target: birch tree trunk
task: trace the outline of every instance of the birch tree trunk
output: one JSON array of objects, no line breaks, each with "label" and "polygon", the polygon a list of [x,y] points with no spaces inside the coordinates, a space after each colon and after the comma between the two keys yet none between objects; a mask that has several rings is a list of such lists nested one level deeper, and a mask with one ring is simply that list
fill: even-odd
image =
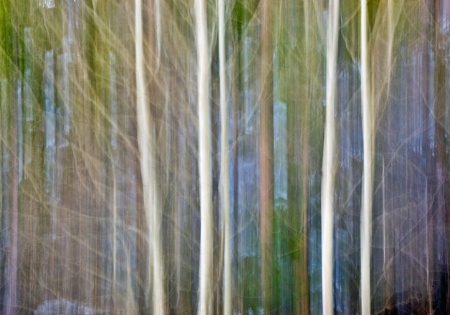
[{"label": "birch tree trunk", "polygon": [[336,69],[338,46],[339,22],[339,1],[330,0],[328,10],[327,55],[326,98],[326,113],[322,175],[321,213],[322,229],[322,308],[323,314],[333,314],[333,211],[335,184],[335,115],[336,91],[337,80]]},{"label": "birch tree trunk", "polygon": [[161,213],[161,202],[158,195],[155,166],[155,154],[154,147],[155,143],[154,130],[150,128],[150,115],[147,98],[144,69],[143,38],[142,11],[142,0],[135,0],[135,21],[136,77],[136,88],[137,124],[138,146],[139,145],[141,173],[143,185],[143,195],[147,226],[149,233],[148,246],[149,244],[149,252],[152,258],[151,270],[148,272],[152,274],[152,305],[154,314],[166,314],[164,282],[164,273],[161,240],[161,228],[162,224]]},{"label": "birch tree trunk", "polygon": [[361,311],[363,315],[368,315],[371,311],[370,265],[371,257],[372,235],[372,207],[373,175],[374,164],[373,161],[374,141],[373,130],[373,110],[371,102],[371,94],[369,70],[368,53],[367,22],[368,24],[367,11],[367,0],[361,0],[361,88],[362,110],[363,142],[363,159],[364,163],[363,168],[362,198],[361,207],[361,303]]},{"label": "birch tree trunk", "polygon": [[225,46],[226,48],[225,37],[225,0],[218,0],[219,43],[219,60],[220,82],[220,105],[221,127],[221,147],[220,188],[222,204],[222,220],[223,224],[222,229],[223,240],[224,244],[223,249],[224,264],[223,268],[223,315],[232,315],[232,292],[231,279],[232,275],[231,268],[232,261],[231,250],[230,206],[230,189],[229,166],[228,130],[228,116],[227,97],[226,68],[225,63],[226,59]]},{"label": "birch tree trunk", "polygon": [[209,88],[209,76],[210,76],[207,31],[206,8],[205,0],[195,0],[196,37],[198,70],[198,77],[197,86],[198,90],[199,148],[199,157],[200,195],[201,228],[200,253],[199,290],[199,296],[198,315],[207,315],[212,314],[213,264],[213,223],[212,204],[211,141],[211,130],[210,113],[208,92]]}]

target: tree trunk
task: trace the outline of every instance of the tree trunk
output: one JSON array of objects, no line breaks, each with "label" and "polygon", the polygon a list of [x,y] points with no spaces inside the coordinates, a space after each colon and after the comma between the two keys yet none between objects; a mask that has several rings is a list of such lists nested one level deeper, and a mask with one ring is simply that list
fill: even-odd
[{"label": "tree trunk", "polygon": [[[6,294],[7,299],[5,302],[6,309],[5,314],[16,314],[18,307],[17,303],[18,279],[18,241],[19,199],[19,165],[18,144],[17,140],[19,131],[18,128],[19,119],[21,119],[21,115],[19,113],[19,108],[21,104],[19,100],[21,96],[17,95],[19,99],[15,99],[12,106],[10,106],[10,115],[11,119],[9,137],[10,159],[10,183],[9,208],[9,227],[8,234],[9,234],[7,275]],[[22,84],[19,79],[16,84]],[[16,90],[17,94],[21,92]],[[16,89],[20,89],[17,85]]]},{"label": "tree trunk", "polygon": [[436,0],[434,4],[434,35],[435,73],[435,103],[434,116],[435,120],[434,124],[435,128],[436,166],[435,172],[436,184],[435,190],[436,206],[436,235],[435,239],[436,271],[435,282],[436,292],[440,292],[435,297],[436,313],[448,313],[450,306],[450,282],[448,229],[449,219],[448,210],[449,202],[446,193],[449,173],[448,170],[448,161],[446,155],[445,116],[447,75],[447,66],[446,55],[448,52],[448,36],[447,23],[449,18],[446,14],[444,1],[440,0]]},{"label": "tree trunk", "polygon": [[[147,226],[149,233],[149,250],[152,260],[151,270],[148,272],[152,274],[152,305],[154,314],[166,314],[166,304],[164,274],[161,237],[162,218],[161,217],[161,203],[156,180],[157,173],[155,163],[156,154],[154,146],[156,145],[154,133],[154,129],[150,125],[150,115],[149,104],[147,99],[144,69],[143,38],[142,13],[142,0],[135,0],[135,7],[136,64],[136,82],[137,88],[136,92],[137,96],[136,104],[137,108],[137,131],[140,156],[141,173],[143,186],[143,195]],[[154,53],[149,56],[154,59]]]},{"label": "tree trunk", "polygon": [[219,60],[220,82],[220,105],[221,127],[221,155],[220,178],[220,189],[222,205],[222,215],[223,255],[224,259],[223,270],[223,315],[232,315],[232,291],[231,280],[232,276],[231,269],[232,262],[231,249],[230,206],[230,188],[229,165],[228,130],[228,117],[227,94],[226,65],[225,67],[226,57],[225,50],[226,46],[225,37],[225,0],[218,0],[219,40]]},{"label": "tree trunk", "polygon": [[261,65],[260,132],[260,174],[261,178],[260,199],[261,258],[261,281],[263,304],[266,313],[271,315],[272,311],[272,242],[274,199],[274,170],[273,123],[273,54],[272,31],[272,13],[270,0],[262,0],[260,4],[261,8]]},{"label": "tree trunk", "polygon": [[198,71],[198,79],[197,83],[198,93],[199,145],[199,166],[200,188],[201,236],[200,247],[199,296],[198,315],[207,315],[212,314],[213,290],[213,220],[212,205],[211,140],[211,130],[209,100],[208,94],[210,73],[207,31],[206,8],[205,0],[195,0],[195,7],[196,35]]},{"label": "tree trunk", "polygon": [[336,164],[335,157],[335,110],[337,77],[336,70],[338,46],[339,22],[339,1],[330,0],[328,11],[327,65],[326,88],[326,114],[322,174],[321,212],[322,230],[322,308],[323,314],[333,314],[333,214],[335,183],[335,168]]},{"label": "tree trunk", "polygon": [[373,109],[371,95],[369,68],[368,41],[367,35],[368,13],[366,0],[361,0],[361,88],[362,110],[363,138],[363,177],[362,190],[361,213],[361,309],[362,315],[369,315],[371,312],[371,298],[370,269],[372,238],[372,227],[373,173],[374,169],[373,156],[374,152],[373,115]]}]

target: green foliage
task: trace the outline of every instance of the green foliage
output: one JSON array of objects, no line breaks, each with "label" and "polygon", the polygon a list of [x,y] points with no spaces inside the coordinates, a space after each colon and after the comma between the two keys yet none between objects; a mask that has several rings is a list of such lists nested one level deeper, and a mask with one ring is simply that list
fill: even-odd
[{"label": "green foliage", "polygon": [[237,40],[240,40],[245,32],[246,28],[257,12],[257,8],[260,0],[236,0],[233,7],[232,12],[233,27],[233,31],[237,36]]},{"label": "green foliage", "polygon": [[7,75],[8,71],[8,67],[12,64],[13,50],[13,43],[15,34],[11,19],[10,1],[1,1],[0,6],[0,75]]},{"label": "green foliage", "polygon": [[240,286],[243,298],[243,306],[246,311],[251,310],[256,313],[261,304],[261,301],[259,293],[260,275],[260,258],[257,256],[247,256],[242,259],[240,263],[241,265],[240,269],[241,275],[240,282]]},{"label": "green foliage", "polygon": [[298,242],[299,240],[292,226],[292,221],[285,205],[280,205],[279,203],[275,210],[273,218],[274,222],[273,223],[274,230],[273,231],[274,256],[273,263],[273,303],[274,307],[279,313],[286,314],[293,312],[292,306],[293,306],[294,293],[293,264],[295,255],[298,255]]}]

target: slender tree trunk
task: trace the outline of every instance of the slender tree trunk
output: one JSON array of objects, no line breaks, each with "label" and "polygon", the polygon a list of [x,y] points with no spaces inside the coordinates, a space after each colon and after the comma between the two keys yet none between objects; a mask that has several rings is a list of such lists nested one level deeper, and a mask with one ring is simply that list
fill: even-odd
[{"label": "slender tree trunk", "polygon": [[[239,159],[239,85],[239,76],[236,74],[237,77],[232,80],[231,85],[232,92],[233,114],[233,186],[233,245],[234,273],[233,278],[236,288],[234,289],[239,291],[234,294],[236,295],[240,295],[239,279],[239,239],[240,241],[239,232]],[[238,42],[234,45],[233,60],[232,68],[234,73],[238,73],[239,65],[239,41],[235,41]],[[238,309],[240,309],[239,305],[243,303],[240,302],[234,305]]]},{"label": "slender tree trunk", "polygon": [[[385,310],[393,307],[394,301],[392,298],[395,292],[394,279],[392,264],[394,257],[394,251],[392,247],[393,240],[391,235],[389,217],[390,213],[388,204],[390,180],[387,170],[389,162],[385,163],[386,154],[383,154],[382,160],[378,163],[374,156],[376,132],[374,128],[377,124],[375,120],[378,113],[380,113],[386,117],[392,117],[392,113],[388,113],[392,109],[391,96],[392,91],[393,74],[395,67],[394,49],[395,41],[395,33],[400,11],[397,7],[402,7],[402,1],[387,0],[380,3],[376,14],[373,28],[370,33],[370,40],[367,38],[366,45],[370,42],[370,48],[366,52],[371,54],[366,58],[370,64],[369,69],[375,69],[365,76],[370,78],[370,96],[370,102],[369,107],[373,116],[370,123],[372,128],[372,164],[374,168],[376,163],[381,170],[381,181],[373,177],[373,181],[379,181],[381,189],[381,203],[374,201],[374,208],[377,203],[381,206],[380,213],[382,220],[381,225],[382,229],[381,236],[383,244],[382,249],[383,255],[379,258],[375,257],[371,258],[372,270],[378,269],[377,265],[380,264],[382,290],[379,295],[377,291],[371,292],[373,311],[377,312],[382,306]],[[386,145],[390,146],[391,136],[390,139],[378,145],[381,151]],[[384,132],[389,133],[389,123],[384,128]],[[385,301],[384,305],[379,305],[379,300]],[[423,10],[424,15],[428,14],[428,10]],[[368,232],[361,229],[360,234]],[[428,81],[424,79],[425,84],[428,85]],[[379,214],[375,214],[371,217],[373,218]],[[369,193],[375,196],[375,192]],[[367,35],[367,25],[365,31]],[[424,62],[425,66],[428,62]],[[378,274],[375,270],[374,274]]]},{"label": "slender tree trunk", "polygon": [[176,226],[178,227],[178,231],[176,231],[175,248],[176,278],[176,297],[175,314],[183,315],[184,314],[191,314],[192,306],[192,271],[190,271],[192,259],[192,251],[191,244],[193,240],[191,231],[192,227],[191,209],[196,206],[190,204],[189,196],[193,195],[191,188],[191,182],[195,182],[195,178],[192,175],[192,164],[190,161],[190,156],[188,129],[188,124],[187,119],[184,115],[180,120],[180,124],[183,131],[179,139],[179,160],[178,165],[179,187],[180,195],[177,210]]},{"label": "slender tree trunk", "polygon": [[323,314],[333,314],[333,211],[335,184],[335,116],[336,90],[337,80],[336,69],[338,46],[339,22],[339,1],[330,0],[328,10],[327,55],[326,97],[326,113],[322,175],[321,213],[322,227],[322,306]]},{"label": "slender tree trunk", "polygon": [[446,155],[445,118],[447,74],[447,64],[445,55],[447,52],[448,30],[445,29],[448,18],[444,9],[445,5],[445,1],[439,0],[435,0],[434,7],[434,33],[435,73],[435,86],[436,90],[435,95],[435,110],[434,114],[436,157],[436,167],[435,171],[436,181],[436,189],[435,193],[436,203],[436,236],[435,238],[437,278],[435,280],[437,283],[438,300],[435,302],[436,306],[435,313],[448,313],[450,305],[449,250],[448,232],[446,232],[448,225],[448,207],[449,203],[446,194],[449,173],[448,170],[448,163]]},{"label": "slender tree trunk", "polygon": [[[1,160],[0,166],[2,171],[0,175],[1,177],[0,210],[0,224],[3,228],[9,220],[9,214],[8,197],[6,193],[3,193],[6,191],[7,183],[10,182],[9,175],[6,171],[9,167],[8,155],[9,145],[9,140],[8,136],[9,130],[9,117],[8,110],[9,112],[8,87],[8,79],[0,78],[0,113],[1,115],[0,120],[1,124],[0,128]],[[0,281],[4,284],[7,280],[8,276],[5,272],[1,272],[0,277]],[[2,263],[8,258],[5,254],[1,253],[0,260]],[[2,303],[5,305],[0,308],[0,312],[6,310],[6,303]],[[3,237],[1,241],[2,246],[6,243]],[[3,298],[1,302],[6,302]],[[1,297],[4,298],[5,294]]]},{"label": "slender tree trunk", "polygon": [[[5,314],[15,315],[17,310],[18,270],[18,238],[19,200],[19,166],[18,145],[17,141],[18,135],[18,120],[20,119],[19,110],[20,103],[19,103],[17,98],[13,103],[14,105],[10,107],[10,116],[11,120],[9,137],[10,155],[10,184],[9,209],[9,232],[8,260],[6,294],[7,300],[5,301],[6,309]],[[19,79],[17,84],[21,84]],[[16,87],[17,92],[18,87]]]},{"label": "slender tree trunk", "polygon": [[261,280],[263,304],[266,314],[271,314],[272,310],[272,242],[274,199],[274,165],[273,126],[273,54],[272,31],[272,23],[271,0],[262,0],[260,4],[261,8],[261,76],[260,141],[260,174],[261,178],[260,197],[260,203],[261,211],[260,215],[261,251]]},{"label": "slender tree trunk", "polygon": [[211,140],[211,129],[209,99],[208,95],[210,71],[209,68],[209,58],[207,32],[206,7],[206,0],[195,0],[196,35],[198,72],[198,104],[199,126],[199,160],[200,194],[201,227],[200,256],[200,261],[199,282],[200,280],[198,314],[201,315],[207,315],[212,314],[213,298],[213,255],[213,220],[212,205]]},{"label": "slender tree trunk", "polygon": [[232,292],[231,280],[232,276],[231,269],[232,260],[231,253],[231,239],[230,216],[230,189],[229,166],[228,130],[228,117],[226,69],[225,64],[226,60],[225,47],[226,49],[225,34],[225,0],[218,0],[219,40],[219,60],[220,82],[221,141],[220,192],[221,192],[222,210],[223,248],[224,252],[223,255],[224,259],[223,274],[223,315],[232,315]]},{"label": "slender tree trunk", "polygon": [[[299,228],[301,232],[300,248],[299,281],[301,281],[299,289],[300,304],[298,310],[298,314],[306,315],[310,313],[309,306],[309,290],[310,290],[308,274],[308,215],[309,193],[309,156],[310,148],[309,139],[310,125],[309,121],[310,117],[310,109],[312,97],[313,81],[308,78],[306,89],[306,96],[307,102],[304,103],[304,107],[302,111],[302,127],[301,132],[302,154],[302,196],[300,212],[300,223]],[[304,5],[305,31],[305,42],[306,68],[310,74],[314,66],[312,64],[312,50],[311,22],[310,15],[312,16],[312,11],[309,1],[305,0]]]},{"label": "slender tree trunk", "polygon": [[[386,302],[387,300],[388,302],[393,293],[394,289],[392,266],[389,266],[389,262],[394,259],[391,246],[392,239],[391,234],[388,228],[386,219],[388,215],[386,201],[386,179],[387,175],[385,171],[385,162],[383,156],[382,167],[382,198],[383,232],[383,275],[385,279],[384,295],[383,296]],[[388,39],[386,64],[389,71],[387,90],[386,97],[386,102],[388,102],[388,98],[390,94],[391,86],[391,75],[393,66],[392,62],[393,58],[394,34],[394,5],[393,0],[388,0],[387,8],[388,20]]]},{"label": "slender tree trunk", "polygon": [[370,76],[369,74],[367,26],[368,21],[367,12],[367,0],[361,0],[361,88],[362,110],[363,140],[363,176],[362,191],[361,214],[361,308],[362,315],[368,315],[371,311],[371,297],[370,270],[372,237],[372,226],[373,172],[374,168],[373,157],[374,152],[373,117],[373,108],[371,100]]},{"label": "slender tree trunk", "polygon": [[[11,102],[6,106],[6,112],[9,118],[9,128],[6,140],[8,144],[9,154],[9,195],[8,212],[9,220],[6,232],[9,238],[7,249],[7,261],[5,295],[6,296],[4,313],[10,315],[17,314],[19,298],[20,278],[18,273],[19,257],[19,186],[22,173],[22,113],[22,96],[23,84],[16,67],[19,67],[22,57],[19,48],[20,47],[19,30],[11,30],[9,46],[11,55],[5,56],[11,60],[4,60],[5,72],[9,74],[11,78],[6,85],[6,92]],[[14,19],[20,20],[20,14],[15,14],[13,10],[5,13],[5,17]],[[11,86],[14,92],[14,97],[11,98]],[[9,24],[8,20],[5,24]]]},{"label": "slender tree trunk", "polygon": [[146,92],[144,68],[143,39],[142,12],[142,0],[135,0],[135,7],[136,73],[137,99],[137,131],[140,156],[141,173],[143,185],[143,191],[144,205],[149,235],[149,250],[153,259],[151,274],[152,272],[152,305],[154,314],[166,314],[166,305],[163,261],[161,241],[161,231],[162,223],[161,202],[156,181],[155,152],[154,148],[155,144],[154,130],[150,126],[150,114]]}]

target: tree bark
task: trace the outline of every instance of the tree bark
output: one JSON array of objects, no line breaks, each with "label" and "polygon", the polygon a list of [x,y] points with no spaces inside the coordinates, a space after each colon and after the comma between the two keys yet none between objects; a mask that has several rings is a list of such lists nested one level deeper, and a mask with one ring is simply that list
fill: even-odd
[{"label": "tree bark", "polygon": [[220,187],[222,206],[222,227],[224,259],[223,272],[223,315],[232,315],[232,284],[231,280],[232,276],[231,269],[232,260],[231,251],[230,205],[230,189],[229,166],[228,130],[228,117],[227,94],[226,65],[225,67],[226,57],[225,50],[226,46],[225,37],[225,0],[218,0],[219,40],[219,60],[220,82],[220,105],[221,127],[221,155],[220,178]]},{"label": "tree bark", "polygon": [[[152,305],[154,314],[166,314],[166,304],[163,259],[161,241],[161,232],[162,222],[161,203],[156,180],[157,175],[155,162],[156,156],[154,147],[156,143],[155,141],[154,130],[150,125],[150,111],[148,107],[148,103],[145,84],[143,44],[142,7],[142,0],[135,0],[135,4],[136,68],[136,74],[137,98],[136,102],[137,110],[137,130],[143,190],[144,205],[149,236],[148,244],[152,259],[151,271],[148,272],[152,274]],[[151,57],[155,57],[152,53]]]},{"label": "tree bark", "polygon": [[363,315],[367,315],[371,313],[371,295],[370,272],[372,237],[372,218],[373,186],[373,173],[374,169],[373,156],[374,152],[373,115],[373,109],[371,97],[370,77],[369,72],[368,37],[368,28],[367,30],[368,19],[367,0],[361,0],[361,88],[362,110],[363,142],[363,177],[362,190],[361,213],[361,295],[361,311]]},{"label": "tree bark", "polygon": [[337,81],[336,68],[338,48],[339,20],[339,1],[329,0],[328,17],[327,48],[326,100],[326,115],[324,141],[324,148],[322,166],[322,189],[321,198],[322,242],[322,308],[323,314],[333,314],[333,215],[335,183],[335,167],[336,163],[335,158],[335,120],[336,87]]},{"label": "tree bark", "polygon": [[201,234],[200,247],[199,296],[198,315],[207,315],[212,314],[213,298],[213,254],[213,220],[212,205],[211,140],[211,129],[209,99],[208,95],[210,71],[209,66],[209,60],[206,13],[206,4],[205,0],[195,0],[196,37],[198,70],[198,80],[197,84],[198,92],[199,142],[199,166],[200,190]]}]

